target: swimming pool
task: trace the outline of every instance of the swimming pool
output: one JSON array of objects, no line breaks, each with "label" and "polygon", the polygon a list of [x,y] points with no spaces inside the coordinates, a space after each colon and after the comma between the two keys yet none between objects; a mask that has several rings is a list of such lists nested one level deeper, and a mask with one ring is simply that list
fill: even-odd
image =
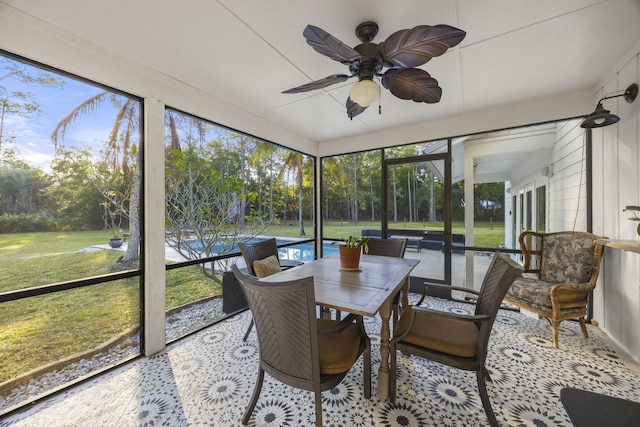
[{"label": "swimming pool", "polygon": [[[278,252],[280,259],[284,259],[302,261],[312,261],[314,258],[314,243],[303,243],[301,244],[278,249]],[[323,243],[323,254],[325,257],[336,253],[339,251],[338,246],[325,242]]]},{"label": "swimming pool", "polygon": [[[278,254],[281,259],[303,261],[312,261],[314,258],[314,243],[307,242],[278,249]],[[237,246],[228,250],[226,245],[222,244],[213,245],[211,249],[213,253],[220,253],[239,252]],[[324,242],[323,247],[323,253],[325,257],[339,252],[338,246],[333,245],[329,242]],[[197,240],[186,242],[194,251],[203,252],[203,247]],[[278,245],[286,244],[295,242],[297,240],[276,237],[276,241]],[[271,237],[257,237],[247,241],[250,243],[255,243]]]}]

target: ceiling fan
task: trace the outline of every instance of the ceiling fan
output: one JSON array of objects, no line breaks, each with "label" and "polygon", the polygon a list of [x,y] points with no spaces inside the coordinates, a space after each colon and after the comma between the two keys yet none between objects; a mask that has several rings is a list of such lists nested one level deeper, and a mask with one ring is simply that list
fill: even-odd
[{"label": "ceiling fan", "polygon": [[373,102],[379,98],[380,88],[377,83],[373,81],[374,77],[379,78],[383,86],[398,98],[417,102],[436,103],[440,101],[442,91],[436,79],[432,78],[429,73],[417,67],[429,61],[432,57],[439,56],[458,44],[465,38],[466,32],[447,25],[422,25],[409,29],[399,30],[379,44],[371,42],[378,32],[378,26],[375,22],[367,21],[357,26],[355,34],[362,43],[352,48],[320,28],[308,24],[302,34],[307,42],[316,51],[349,67],[350,74],[336,74],[281,92],[286,94],[304,92],[319,89],[357,77],[359,81],[351,89],[346,103],[347,113],[351,119],[361,113]]}]

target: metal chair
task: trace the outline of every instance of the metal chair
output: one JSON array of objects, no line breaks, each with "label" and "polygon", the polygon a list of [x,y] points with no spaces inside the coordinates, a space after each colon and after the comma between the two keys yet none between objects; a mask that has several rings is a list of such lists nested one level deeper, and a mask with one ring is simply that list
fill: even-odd
[{"label": "metal chair", "polygon": [[[367,242],[368,250],[367,254],[372,255],[385,256],[403,258],[408,244],[408,239],[404,238],[394,239],[386,239],[372,238]],[[393,328],[395,329],[398,320],[399,312],[400,291],[394,297],[392,308],[393,317]]]},{"label": "metal chair", "polygon": [[337,386],[362,354],[363,358],[364,397],[371,398],[371,357],[370,340],[365,331],[362,317],[351,314],[341,321],[316,318],[316,307],[313,281],[313,277],[309,277],[287,282],[261,282],[256,278],[243,274],[235,264],[232,269],[246,295],[255,323],[258,337],[259,353],[259,368],[255,389],[242,419],[242,424],[247,424],[256,405],[261,391],[265,372],[277,380],[294,387],[314,392],[315,398],[316,426],[322,426],[322,403],[321,392]]},{"label": "metal chair", "polygon": [[[478,388],[484,410],[492,426],[498,426],[496,418],[491,406],[486,387],[486,380],[492,381],[485,366],[489,340],[493,324],[502,301],[513,280],[522,273],[523,267],[498,251],[494,256],[485,276],[480,291],[459,287],[448,287],[449,289],[472,293],[477,296],[474,315],[464,315],[411,306],[404,309],[395,330],[394,337],[390,343],[391,368],[390,383],[390,401],[395,403],[396,393],[397,351],[401,351],[405,354],[411,354],[459,369],[476,372]],[[439,287],[445,285],[428,285]]]}]

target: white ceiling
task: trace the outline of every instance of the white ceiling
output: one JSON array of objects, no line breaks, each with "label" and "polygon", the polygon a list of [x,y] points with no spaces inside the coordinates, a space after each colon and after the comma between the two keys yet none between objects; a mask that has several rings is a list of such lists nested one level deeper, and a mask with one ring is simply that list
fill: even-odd
[{"label": "white ceiling", "polygon": [[[609,71],[640,39],[640,0],[482,0],[393,0],[318,0],[314,2],[288,0],[136,0],[82,1],[2,0],[4,4],[69,32],[73,36],[115,53],[156,72],[189,85],[302,137],[319,143],[347,138],[414,123],[460,116],[479,110],[527,102],[577,91],[596,91]],[[397,99],[383,89],[381,116],[374,105],[351,122],[347,117],[344,104],[354,79],[317,91],[298,94],[281,94],[283,90],[337,73],[348,73],[347,67],[315,52],[304,40],[302,32],[307,23],[319,26],[351,47],[359,44],[354,32],[357,25],[367,19],[377,22],[380,29],[374,41],[379,43],[395,31],[420,25],[448,24],[466,31],[468,35],[459,45],[421,67],[439,81],[444,93],[439,104],[427,104]]]}]

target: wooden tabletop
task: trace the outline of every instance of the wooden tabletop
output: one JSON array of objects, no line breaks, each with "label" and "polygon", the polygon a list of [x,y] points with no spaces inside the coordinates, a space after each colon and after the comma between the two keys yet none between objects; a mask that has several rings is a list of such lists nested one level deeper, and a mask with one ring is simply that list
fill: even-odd
[{"label": "wooden tabletop", "polygon": [[263,281],[287,281],[310,276],[314,276],[314,287],[316,302],[324,306],[351,313],[372,317],[376,314],[385,301],[400,290],[405,280],[420,260],[368,255],[362,255],[360,262],[360,269],[356,271],[339,269],[339,255],[337,254],[301,265],[264,278]]},{"label": "wooden tabletop", "polygon": [[626,251],[632,251],[630,252],[640,253],[640,240],[618,240],[604,239],[595,240],[597,244],[601,244],[609,247]]}]

